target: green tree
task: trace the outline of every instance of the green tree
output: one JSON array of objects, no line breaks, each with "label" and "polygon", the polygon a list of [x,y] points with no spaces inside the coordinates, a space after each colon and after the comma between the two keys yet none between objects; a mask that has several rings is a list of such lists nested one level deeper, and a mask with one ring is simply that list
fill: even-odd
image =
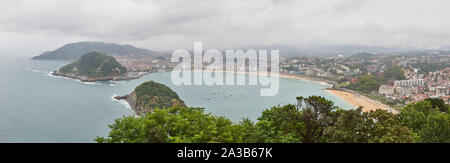
[{"label": "green tree", "polygon": [[425,73],[434,72],[440,70],[445,69],[445,68],[450,66],[450,64],[446,63],[448,64],[437,64],[422,62],[418,63],[411,65],[415,68],[418,68],[421,73]]},{"label": "green tree", "polygon": [[359,91],[369,93],[369,92],[378,90],[381,84],[381,83],[377,81],[377,80],[374,76],[370,75],[365,75],[361,77],[360,77],[357,83],[353,83],[348,86],[348,88]]},{"label": "green tree", "polygon": [[332,117],[332,111],[337,109],[332,101],[326,100],[325,98],[317,96],[311,96],[307,98],[297,97],[297,108],[302,110],[302,111],[299,117],[300,122],[302,122],[300,128],[299,132],[302,137],[302,142],[307,143],[312,143],[317,142],[321,139],[324,132],[325,128],[333,124]]},{"label": "green tree", "polygon": [[368,143],[411,143],[415,142],[418,138],[417,134],[416,134],[406,127],[401,125],[401,120],[399,116],[384,110],[378,110],[367,113],[365,113],[367,120],[365,126],[369,128],[370,139]]},{"label": "green tree", "polygon": [[404,80],[405,78],[404,72],[402,68],[399,66],[392,66],[390,67],[384,71],[383,75],[384,81],[399,80]]},{"label": "green tree", "polygon": [[324,133],[324,135],[326,142],[333,143],[359,143],[368,142],[369,138],[368,137],[368,130],[366,126],[365,127],[364,116],[361,108],[356,109],[358,110],[353,110],[343,111],[338,117],[334,126],[327,127]]},{"label": "green tree", "polygon": [[115,120],[115,123],[109,126],[111,130],[109,133],[108,138],[100,137],[96,137],[96,141],[100,143],[145,143],[149,142],[154,143],[158,143],[167,142],[167,138],[160,138],[148,140],[150,139],[147,136],[155,137],[155,135],[160,135],[157,133],[149,133],[152,131],[146,130],[146,126],[144,126],[144,124],[143,119],[133,117],[129,116],[131,117],[123,117],[125,118]]},{"label": "green tree", "polygon": [[449,110],[449,105],[445,104],[444,100],[437,98],[428,98],[424,100],[429,101],[432,106],[432,108],[437,108],[442,112],[448,112]]},{"label": "green tree", "polygon": [[299,143],[301,138],[298,132],[300,126],[302,126],[300,119],[299,121],[299,116],[301,113],[296,106],[292,105],[281,106],[273,107],[262,112],[262,115],[258,119],[256,126],[257,130],[256,138],[256,142],[277,143]]},{"label": "green tree", "polygon": [[450,143],[450,117],[448,113],[442,113],[434,112],[429,115],[428,115],[426,123],[423,126],[419,132],[419,134],[422,138],[422,142],[429,143]]},{"label": "green tree", "polygon": [[142,117],[126,117],[116,120],[114,125],[110,125],[111,130],[107,138],[99,137],[95,141],[102,143],[182,143],[210,143],[219,142],[221,143],[242,142],[243,138],[242,139],[244,129],[239,129],[239,126],[234,125],[230,120],[223,117],[216,117],[209,114],[205,114],[201,108],[189,108],[174,107],[166,109],[156,109]]},{"label": "green tree", "polygon": [[425,100],[425,101],[420,102],[408,105],[401,110],[400,115],[402,124],[413,130],[414,132],[418,133],[421,142],[434,143],[442,142],[449,143],[450,141],[450,116],[448,112],[442,112],[431,105],[430,101]]},{"label": "green tree", "polygon": [[257,128],[254,123],[250,119],[246,118],[245,117],[242,121],[232,127],[233,130],[231,132],[233,135],[233,137],[238,138],[237,142],[246,143],[257,143],[256,137],[258,132]]},{"label": "green tree", "polygon": [[407,128],[401,125],[399,116],[382,110],[378,110],[369,112],[362,112],[362,108],[355,110],[351,110],[345,111],[340,114],[335,125],[331,126],[327,128],[324,135],[324,139],[328,142],[335,143],[408,143],[415,142],[418,138],[416,134]]},{"label": "green tree", "polygon": [[334,106],[333,102],[317,96],[311,96],[307,98],[297,97],[297,105],[277,106],[263,111],[256,124],[247,118],[238,123],[234,123],[227,118],[214,116],[210,114],[205,114],[202,108],[193,108],[173,107],[165,109],[157,109],[140,117],[125,117],[115,120],[114,124],[110,125],[111,130],[107,137],[98,137],[96,141],[102,143],[301,143],[319,143],[323,142],[332,143],[401,143],[424,142],[428,143],[443,142],[450,143],[450,116],[448,112],[442,112],[431,104],[428,100],[408,105],[402,109],[398,115],[382,110],[363,112],[361,108],[354,110],[342,110]]},{"label": "green tree", "polygon": [[333,124],[334,111],[337,107],[334,106],[333,102],[325,99],[325,98],[317,96],[311,96],[307,98],[301,97],[297,97],[297,105],[289,105],[273,107],[270,109],[263,111],[262,115],[258,118],[258,122],[256,125],[257,131],[256,138],[256,142],[264,142],[273,143],[277,142],[286,143],[296,143],[300,142],[309,143],[320,142],[325,128]]}]

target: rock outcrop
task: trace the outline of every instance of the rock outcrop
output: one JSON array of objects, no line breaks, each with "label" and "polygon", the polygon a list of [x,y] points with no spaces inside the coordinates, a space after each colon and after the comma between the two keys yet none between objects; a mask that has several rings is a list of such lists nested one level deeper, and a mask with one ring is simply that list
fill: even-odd
[{"label": "rock outcrop", "polygon": [[148,82],[144,83],[137,87],[133,92],[128,95],[115,97],[115,99],[120,100],[126,100],[132,108],[137,115],[141,115],[150,112],[156,108],[162,109],[177,106],[186,107],[185,103],[179,97],[176,92],[175,92],[163,84],[157,83],[153,81]]}]

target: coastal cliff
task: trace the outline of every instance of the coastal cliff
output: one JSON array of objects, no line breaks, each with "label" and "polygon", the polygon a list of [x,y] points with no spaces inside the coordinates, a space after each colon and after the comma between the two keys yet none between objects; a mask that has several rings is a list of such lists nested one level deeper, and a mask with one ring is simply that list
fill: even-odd
[{"label": "coastal cliff", "polygon": [[52,75],[59,76],[67,77],[80,80],[84,82],[102,81],[121,80],[129,80],[129,77],[127,77],[127,69],[124,67],[114,58],[105,54],[97,52],[92,52],[84,55],[76,61],[70,64],[63,67],[57,71],[53,71]]},{"label": "coastal cliff", "polygon": [[176,106],[186,107],[185,103],[179,97],[176,92],[175,92],[163,84],[157,83],[153,81],[149,81],[142,84],[136,88],[133,92],[128,95],[113,97],[117,100],[126,100],[134,111],[136,115],[141,115],[150,112],[156,108],[162,108],[162,109],[171,107]]}]

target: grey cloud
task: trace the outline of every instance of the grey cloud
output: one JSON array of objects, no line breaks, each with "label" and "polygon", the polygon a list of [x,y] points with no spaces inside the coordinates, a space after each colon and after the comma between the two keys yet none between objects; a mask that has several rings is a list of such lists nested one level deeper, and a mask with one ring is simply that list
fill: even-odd
[{"label": "grey cloud", "polygon": [[282,44],[294,46],[298,45],[353,44],[380,46],[416,46],[433,48],[450,44],[450,23],[444,19],[450,17],[449,2],[445,0],[432,0],[428,1],[416,0],[264,0],[251,0],[247,1],[235,0],[166,0],[162,1],[150,0],[45,0],[0,0],[0,43],[8,41],[8,37],[16,35],[30,35],[37,36],[60,43],[75,37],[77,41],[85,39],[123,43],[137,44],[143,47],[161,49],[190,47],[195,40],[203,41],[212,47],[220,48],[235,47],[250,45],[261,45]]}]

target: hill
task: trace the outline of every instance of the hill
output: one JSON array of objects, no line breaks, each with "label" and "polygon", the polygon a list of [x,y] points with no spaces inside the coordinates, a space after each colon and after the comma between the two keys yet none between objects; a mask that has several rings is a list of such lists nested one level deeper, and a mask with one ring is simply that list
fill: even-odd
[{"label": "hill", "polygon": [[84,55],[76,61],[59,69],[60,70],[52,74],[59,76],[63,76],[78,79],[84,81],[95,81],[114,80],[118,79],[127,73],[126,67],[124,67],[112,57],[102,53],[96,52],[92,52]]},{"label": "hill", "polygon": [[354,45],[351,44],[347,45],[303,45],[293,46],[281,45],[259,46],[253,45],[241,47],[239,49],[247,50],[249,49],[260,50],[258,49],[267,50],[267,49],[274,50],[279,49],[280,56],[287,57],[336,57],[339,55],[343,55],[344,57],[348,57],[355,54],[362,53],[377,53],[375,54],[384,53],[391,53],[410,52],[414,51],[423,50],[423,49],[408,47],[390,47],[376,46]]},{"label": "hill", "polygon": [[362,60],[366,60],[375,59],[377,56],[377,54],[367,53],[359,53],[352,55],[347,58],[351,59]]},{"label": "hill", "polygon": [[83,55],[87,53],[95,51],[98,52],[108,54],[112,56],[116,56],[143,57],[149,57],[159,55],[162,53],[158,52],[152,51],[145,49],[137,48],[130,45],[122,45],[109,43],[97,42],[79,42],[77,43],[73,43],[65,45],[53,51],[49,51],[42,54],[38,56],[33,57],[32,59],[37,60],[74,60],[78,59]]},{"label": "hill", "polygon": [[176,92],[175,92],[168,87],[162,84],[153,81],[149,81],[144,83],[139,86],[129,95],[121,97],[116,97],[117,100],[123,99],[127,100],[130,105],[133,109],[137,115],[145,114],[157,108],[162,109],[177,106],[186,107],[185,103],[180,99]]}]

